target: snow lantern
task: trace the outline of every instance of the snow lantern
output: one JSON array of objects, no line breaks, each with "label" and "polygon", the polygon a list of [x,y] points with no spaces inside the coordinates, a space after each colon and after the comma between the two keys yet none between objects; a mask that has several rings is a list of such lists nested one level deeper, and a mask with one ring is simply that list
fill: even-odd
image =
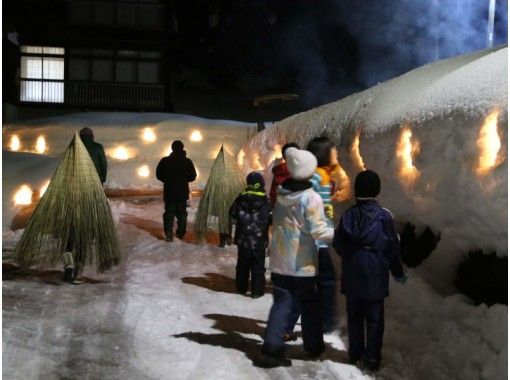
[{"label": "snow lantern", "polygon": [[147,127],[145,128],[143,128],[142,132],[141,137],[144,142],[151,143],[155,142],[157,139],[156,135],[153,129],[154,128]]},{"label": "snow lantern", "polygon": [[47,148],[46,145],[46,141],[44,136],[39,136],[37,139],[35,148],[35,152],[36,152],[39,154],[44,154]]},{"label": "snow lantern", "polygon": [[19,137],[16,135],[12,135],[11,138],[10,143],[10,147],[11,151],[19,151],[21,147],[21,143]]},{"label": "snow lantern", "polygon": [[419,170],[414,166],[413,159],[418,152],[420,148],[419,144],[416,140],[412,141],[412,131],[408,128],[403,128],[397,144],[396,153],[399,163],[399,177],[408,186],[413,184],[419,176]]},{"label": "snow lantern", "polygon": [[190,141],[195,142],[199,142],[203,140],[203,138],[201,132],[198,130],[193,130],[189,137]]},{"label": "snow lantern", "polygon": [[32,198],[33,192],[31,188],[27,185],[22,185],[16,192],[14,195],[14,203],[17,205],[30,205],[32,202]]},{"label": "snow lantern", "polygon": [[148,165],[141,165],[137,170],[137,172],[138,176],[146,178],[150,176],[150,171]]},{"label": "snow lantern", "polygon": [[498,164],[498,156],[501,146],[501,141],[498,132],[497,120],[499,115],[499,111],[495,110],[488,115],[480,129],[477,145],[480,153],[478,166],[476,170],[478,175],[485,175],[494,167]]}]

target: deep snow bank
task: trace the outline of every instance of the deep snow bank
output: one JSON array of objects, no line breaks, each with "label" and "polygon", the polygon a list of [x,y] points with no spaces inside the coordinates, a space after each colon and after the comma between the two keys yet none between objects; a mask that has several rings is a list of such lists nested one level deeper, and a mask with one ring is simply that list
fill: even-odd
[{"label": "deep snow bank", "polygon": [[[399,221],[429,226],[442,232],[442,239],[437,249],[420,269],[438,287],[445,291],[452,290],[454,267],[468,250],[478,248],[486,252],[495,251],[500,255],[507,255],[507,105],[507,48],[496,48],[430,64],[342,100],[290,117],[276,124],[274,128],[259,133],[244,146],[238,157],[246,171],[264,167],[270,164],[280,146],[289,141],[296,141],[303,147],[313,137],[323,135],[331,136],[339,145],[340,161],[352,184],[355,176],[364,166],[380,173],[383,183],[380,199],[385,206],[391,209]],[[478,169],[483,153],[480,146],[481,128],[487,120],[495,122],[500,144],[494,166],[483,174]],[[354,201],[350,198],[338,206],[338,214]]]}]

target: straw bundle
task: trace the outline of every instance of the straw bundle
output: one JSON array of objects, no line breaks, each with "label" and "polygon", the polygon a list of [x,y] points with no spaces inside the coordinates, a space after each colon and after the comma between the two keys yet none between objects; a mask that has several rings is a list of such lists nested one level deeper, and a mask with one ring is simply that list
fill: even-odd
[{"label": "straw bundle", "polygon": [[245,185],[243,176],[239,169],[235,160],[222,146],[214,162],[197,210],[195,225],[195,230],[200,237],[206,230],[210,219],[217,217],[218,221],[218,233],[230,234],[231,230],[231,224],[228,216],[230,207],[235,199],[244,189]]},{"label": "straw bundle", "polygon": [[69,238],[73,241],[74,262],[82,267],[88,265],[95,265],[98,273],[104,272],[120,262],[120,251],[118,237],[116,232],[109,205],[93,162],[79,136],[75,134],[60,163],[44,195],[38,205],[13,253],[15,261],[23,266],[45,266],[54,267],[62,264],[62,256]]}]

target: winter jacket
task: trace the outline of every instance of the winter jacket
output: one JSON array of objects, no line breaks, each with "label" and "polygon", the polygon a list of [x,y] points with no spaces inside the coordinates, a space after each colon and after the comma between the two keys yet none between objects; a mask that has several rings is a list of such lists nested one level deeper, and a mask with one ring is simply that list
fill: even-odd
[{"label": "winter jacket", "polygon": [[189,199],[189,182],[193,182],[197,176],[195,168],[191,160],[186,157],[186,151],[179,151],[173,152],[168,156],[163,158],[159,163],[156,170],[156,175],[157,179],[164,183],[164,198],[165,202],[180,201],[184,201]]},{"label": "winter jacket", "polygon": [[404,274],[399,255],[400,247],[399,238],[395,230],[392,216],[389,211],[379,206],[375,199],[358,200],[356,205],[348,209],[342,217],[334,237],[333,246],[342,259],[341,292],[347,296],[355,298],[372,300],[386,298],[389,294],[389,271],[396,278],[401,278]]},{"label": "winter jacket", "polygon": [[[332,183],[329,174],[326,169],[321,168],[323,167],[318,167],[313,175],[310,179],[312,186],[314,191],[318,193],[321,197],[324,205],[332,205],[332,201],[331,199],[332,195],[332,191],[334,183]],[[320,248],[327,248],[328,246],[327,242],[320,241],[318,243]],[[329,227],[334,227],[333,221],[329,218],[326,218]]]},{"label": "winter jacket", "polygon": [[271,186],[270,193],[270,197],[271,207],[274,208],[276,203],[278,186],[279,186],[289,177],[289,173],[288,168],[286,162],[283,162],[273,167],[272,171],[273,175],[273,180]]},{"label": "winter jacket", "polygon": [[272,209],[268,199],[264,192],[245,191],[236,198],[231,207],[229,213],[231,219],[236,221],[236,226],[235,231],[234,242],[239,249],[260,250],[266,249],[268,244],[268,230],[272,220]]},{"label": "winter jacket", "polygon": [[92,138],[86,137],[82,137],[81,139],[89,154],[93,162],[99,177],[102,184],[106,181],[107,173],[107,162],[103,146],[100,144],[95,142]]},{"label": "winter jacket", "polygon": [[270,249],[270,268],[272,272],[277,274],[301,277],[311,277],[317,275],[318,267],[318,249],[315,240],[331,241],[335,230],[331,227],[328,228],[321,198],[311,187],[309,181],[299,181],[292,179],[287,179],[278,190],[277,200],[273,216],[273,231]]}]

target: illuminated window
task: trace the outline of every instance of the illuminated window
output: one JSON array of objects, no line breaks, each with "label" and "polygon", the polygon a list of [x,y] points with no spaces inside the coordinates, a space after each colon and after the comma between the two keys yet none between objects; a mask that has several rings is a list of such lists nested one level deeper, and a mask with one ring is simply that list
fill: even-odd
[{"label": "illuminated window", "polygon": [[29,102],[64,103],[64,48],[58,47],[21,46],[21,67],[20,90],[20,102]]}]

